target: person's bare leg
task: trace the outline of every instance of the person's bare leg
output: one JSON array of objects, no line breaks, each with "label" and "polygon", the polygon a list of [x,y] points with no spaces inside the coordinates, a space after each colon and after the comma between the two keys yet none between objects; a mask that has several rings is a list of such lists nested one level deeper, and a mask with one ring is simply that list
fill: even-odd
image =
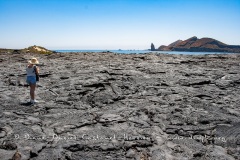
[{"label": "person's bare leg", "polygon": [[35,89],[36,85],[31,84],[30,87],[30,94],[31,100],[34,100],[35,98]]}]

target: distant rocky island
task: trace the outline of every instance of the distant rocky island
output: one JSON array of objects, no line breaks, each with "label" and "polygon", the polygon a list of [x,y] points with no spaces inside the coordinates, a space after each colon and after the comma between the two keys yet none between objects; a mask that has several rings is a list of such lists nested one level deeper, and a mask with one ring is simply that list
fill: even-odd
[{"label": "distant rocky island", "polygon": [[155,49],[153,42],[151,45],[151,51],[177,51],[196,52],[223,52],[236,53],[240,53],[240,45],[228,45],[212,38],[203,38],[199,39],[195,36],[185,40],[178,40],[168,45],[169,46],[161,45],[159,48]]}]

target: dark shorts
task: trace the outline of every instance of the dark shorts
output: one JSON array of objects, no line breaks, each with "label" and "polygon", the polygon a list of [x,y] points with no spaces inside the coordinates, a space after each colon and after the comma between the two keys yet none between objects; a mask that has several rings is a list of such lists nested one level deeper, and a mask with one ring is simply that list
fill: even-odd
[{"label": "dark shorts", "polygon": [[30,84],[36,85],[36,77],[34,76],[27,76],[26,82],[30,85],[32,85]]}]

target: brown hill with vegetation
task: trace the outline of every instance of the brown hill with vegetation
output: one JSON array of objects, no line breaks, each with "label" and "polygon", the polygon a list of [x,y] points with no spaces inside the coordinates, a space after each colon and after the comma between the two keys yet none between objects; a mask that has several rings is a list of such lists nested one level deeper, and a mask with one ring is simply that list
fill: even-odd
[{"label": "brown hill with vegetation", "polygon": [[53,52],[43,47],[34,45],[35,46],[31,46],[22,50],[26,51],[24,52],[37,53],[46,54],[50,54]]},{"label": "brown hill with vegetation", "polygon": [[195,36],[183,41],[181,40],[179,40],[170,44],[171,45],[165,46],[163,45],[158,48],[158,50],[163,51],[182,51],[199,52],[227,52],[240,53],[240,46],[238,45],[228,45],[217,40],[210,38],[203,38],[199,39]]},{"label": "brown hill with vegetation", "polygon": [[0,48],[0,53],[12,53],[16,54],[25,53],[30,53],[45,54],[50,54],[54,52],[43,47],[34,45],[35,46],[31,46],[27,48],[23,49],[10,49]]}]

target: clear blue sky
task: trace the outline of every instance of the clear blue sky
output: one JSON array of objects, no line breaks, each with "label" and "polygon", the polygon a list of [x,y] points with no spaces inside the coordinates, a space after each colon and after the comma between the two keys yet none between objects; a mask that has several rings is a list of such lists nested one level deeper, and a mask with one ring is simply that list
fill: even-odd
[{"label": "clear blue sky", "polygon": [[167,45],[176,40],[180,39],[184,40],[195,35],[199,38],[206,37],[214,38],[228,44],[240,45],[240,0],[0,0],[0,48],[25,48],[32,45],[39,45],[51,49],[145,49],[150,48],[150,43],[154,43],[156,47],[163,45]]}]

